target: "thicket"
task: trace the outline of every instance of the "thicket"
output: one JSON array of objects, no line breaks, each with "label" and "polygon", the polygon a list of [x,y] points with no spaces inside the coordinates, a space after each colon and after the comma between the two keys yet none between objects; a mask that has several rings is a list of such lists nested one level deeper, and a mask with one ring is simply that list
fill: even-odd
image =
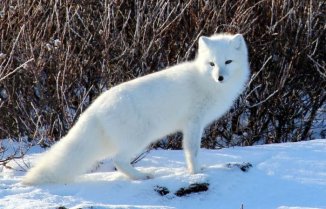
[{"label": "thicket", "polygon": [[[242,1],[232,0],[192,0],[188,1],[144,0],[135,1],[123,0],[1,0],[0,8],[0,138],[24,139],[28,142],[40,144],[46,146],[61,138],[70,128],[89,104],[102,92],[119,83],[161,70],[166,67],[195,57],[198,37],[222,32],[243,33],[249,47],[252,77],[245,92],[225,116],[208,127],[203,138],[202,147],[212,148],[235,145],[251,145],[257,143],[273,143],[311,139],[314,134],[325,135],[325,124],[322,120],[325,115],[326,85],[325,54],[326,40],[325,36],[326,4],[324,0],[309,0],[305,1],[293,0],[246,0]],[[180,148],[181,133],[169,137],[156,145],[166,148]],[[322,115],[318,130],[313,129],[318,116]],[[6,149],[2,146],[1,153]]]}]

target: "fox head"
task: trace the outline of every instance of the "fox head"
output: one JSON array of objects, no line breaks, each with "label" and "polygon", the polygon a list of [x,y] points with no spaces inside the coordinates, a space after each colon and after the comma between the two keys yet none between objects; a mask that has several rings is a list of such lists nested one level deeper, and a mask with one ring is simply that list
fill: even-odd
[{"label": "fox head", "polygon": [[232,78],[239,76],[244,78],[248,77],[249,73],[248,54],[246,44],[244,39],[241,34],[232,35],[228,34],[218,34],[210,37],[202,36],[199,39],[198,48],[198,52],[197,56],[196,61],[199,65],[200,70],[204,73],[208,75],[216,82],[221,84],[226,83]]}]

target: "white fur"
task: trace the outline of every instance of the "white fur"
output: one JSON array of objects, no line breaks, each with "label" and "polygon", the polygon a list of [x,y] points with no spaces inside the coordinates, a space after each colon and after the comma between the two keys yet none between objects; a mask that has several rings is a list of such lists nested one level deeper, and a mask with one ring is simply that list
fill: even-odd
[{"label": "white fur", "polygon": [[[152,142],[177,131],[183,131],[183,142],[188,169],[192,173],[200,173],[200,167],[197,161],[197,157],[200,146],[200,141],[204,127],[224,114],[231,106],[233,102],[242,91],[249,76],[249,68],[246,44],[241,34],[234,35],[220,34],[209,37],[200,37],[197,57],[194,61],[182,63],[164,70],[120,84],[101,94],[95,101],[81,116],[69,133],[43,155],[37,165],[31,169],[23,179],[23,183],[28,184],[55,183],[67,183],[73,181],[74,177],[83,173],[97,161],[106,157],[112,157],[117,168],[131,179],[145,179],[150,178],[150,174],[141,173],[130,165],[130,160],[138,154]],[[225,60],[232,60],[231,64],[225,64]],[[223,81],[219,81],[219,76],[223,76]],[[216,66],[211,66],[213,62]]]}]

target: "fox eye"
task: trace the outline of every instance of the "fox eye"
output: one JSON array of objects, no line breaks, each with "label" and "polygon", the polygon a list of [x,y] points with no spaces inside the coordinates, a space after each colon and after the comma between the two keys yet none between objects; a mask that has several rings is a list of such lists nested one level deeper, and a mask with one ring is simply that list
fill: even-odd
[{"label": "fox eye", "polygon": [[214,66],[215,66],[214,62],[209,62],[209,65],[213,67]]},{"label": "fox eye", "polygon": [[225,63],[226,65],[232,63],[233,60],[229,60],[225,61]]}]

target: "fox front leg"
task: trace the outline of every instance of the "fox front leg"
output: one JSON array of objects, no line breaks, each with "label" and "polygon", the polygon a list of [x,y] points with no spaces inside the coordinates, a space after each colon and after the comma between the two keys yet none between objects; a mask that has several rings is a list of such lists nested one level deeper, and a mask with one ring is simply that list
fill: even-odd
[{"label": "fox front leg", "polygon": [[201,168],[198,161],[198,153],[200,148],[203,129],[198,123],[190,123],[183,131],[183,146],[185,154],[186,161],[188,169],[191,174],[195,174],[200,172]]}]

